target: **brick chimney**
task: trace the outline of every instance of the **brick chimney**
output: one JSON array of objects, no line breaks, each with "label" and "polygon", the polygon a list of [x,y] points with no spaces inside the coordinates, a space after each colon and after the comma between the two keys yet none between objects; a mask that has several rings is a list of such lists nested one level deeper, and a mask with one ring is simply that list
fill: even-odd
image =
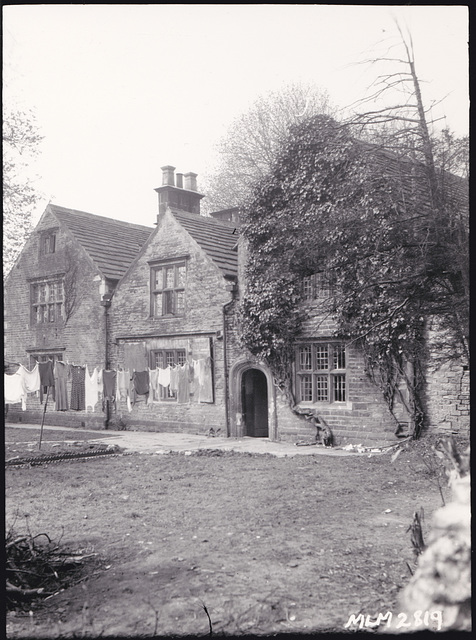
[{"label": "brick chimney", "polygon": [[184,174],[180,173],[174,174],[176,168],[170,165],[161,167],[162,173],[162,185],[154,190],[158,193],[159,207],[159,214],[163,214],[169,205],[172,209],[177,209],[200,215],[200,201],[204,196],[197,191],[197,174],[192,172]]}]

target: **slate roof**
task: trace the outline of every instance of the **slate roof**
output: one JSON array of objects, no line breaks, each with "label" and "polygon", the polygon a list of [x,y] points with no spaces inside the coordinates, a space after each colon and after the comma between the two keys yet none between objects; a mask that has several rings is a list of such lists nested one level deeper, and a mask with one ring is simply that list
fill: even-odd
[{"label": "slate roof", "polygon": [[238,269],[238,262],[236,248],[238,237],[238,229],[234,223],[217,220],[213,218],[199,215],[178,210],[171,210],[174,217],[207,254],[217,265],[225,277],[233,278],[237,277]]},{"label": "slate roof", "polygon": [[[357,144],[363,151],[369,153],[384,175],[391,179],[399,191],[401,202],[417,202],[419,207],[430,208],[428,176],[426,169],[422,163],[400,156],[393,152],[375,144],[365,142],[358,140]],[[447,171],[437,169],[436,173],[440,184],[444,184],[447,203],[451,202],[461,208],[468,208],[469,181]]]},{"label": "slate roof", "polygon": [[154,228],[121,221],[51,204],[49,208],[61,224],[66,226],[94,261],[106,278],[117,280],[122,277],[152,232]]}]

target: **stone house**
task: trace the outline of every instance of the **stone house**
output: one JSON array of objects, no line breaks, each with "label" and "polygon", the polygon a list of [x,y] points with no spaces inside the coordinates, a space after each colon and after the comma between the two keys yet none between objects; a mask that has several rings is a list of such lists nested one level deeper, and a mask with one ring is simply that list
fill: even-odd
[{"label": "stone house", "polygon": [[[120,420],[127,428],[175,432],[206,433],[212,428],[229,437],[267,437],[274,440],[311,441],[317,434],[312,422],[292,411],[283,393],[277,388],[269,368],[246,351],[240,341],[240,300],[245,282],[246,250],[239,238],[239,211],[235,207],[206,216],[199,214],[202,195],[197,191],[196,174],[175,173],[175,168],[165,165],[158,193],[158,213],[155,227],[144,227],[49,205],[5,283],[5,362],[31,367],[35,359],[49,357],[135,375],[147,370],[157,372],[170,366],[188,373],[183,387],[161,386],[135,396],[134,401],[121,394],[113,405],[87,412],[48,410],[48,423],[81,426],[116,426]],[[354,345],[346,345],[333,338],[333,324],[318,315],[319,296],[327,295],[328,284],[316,275],[303,281],[304,303],[310,313],[295,348],[293,375],[294,394],[300,411],[314,410],[331,427],[336,445],[347,443],[374,445],[390,444],[409,431],[410,419],[405,408],[405,389],[401,389],[401,400],[391,414],[381,393],[365,373],[363,356]],[[432,398],[438,398],[438,374],[434,375],[429,396],[432,425],[451,431],[467,424],[465,409],[466,388],[458,390],[446,375],[444,382],[446,395],[453,393],[455,419],[448,421]],[[8,416],[13,419],[39,423],[42,411],[37,398],[31,397],[26,412],[13,405]]]},{"label": "stone house", "polygon": [[[152,232],[151,228],[119,221],[49,204],[10,272],[4,281],[4,359],[6,371],[12,373],[22,364],[28,369],[32,369],[36,361],[55,360],[81,364],[87,363],[90,368],[107,366],[106,339],[108,306],[117,283]],[[101,426],[105,419],[98,414],[72,411],[55,412],[51,402],[48,411],[48,423],[75,426]],[[9,406],[9,419],[27,422],[39,422],[43,409],[36,396],[29,395],[25,413],[15,405]]]}]

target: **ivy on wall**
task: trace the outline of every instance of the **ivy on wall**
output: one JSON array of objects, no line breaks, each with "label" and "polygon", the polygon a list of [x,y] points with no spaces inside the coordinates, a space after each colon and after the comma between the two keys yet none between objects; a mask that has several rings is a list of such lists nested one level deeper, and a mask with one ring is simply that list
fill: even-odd
[{"label": "ivy on wall", "polygon": [[334,284],[333,295],[319,303],[317,311],[324,317],[331,314],[337,325],[336,336],[359,345],[365,354],[368,373],[380,387],[391,411],[402,379],[408,388],[416,438],[423,424],[422,391],[422,365],[425,355],[423,336],[426,319],[437,315],[453,327],[454,353],[464,351],[465,326],[454,319],[457,307],[464,316],[465,294],[458,265],[452,258],[461,247],[461,228],[447,197],[444,207],[431,207],[425,168],[372,145],[354,140],[349,128],[326,116],[315,116],[294,127],[283,145],[269,174],[257,183],[251,197],[244,207],[242,232],[247,252],[246,287],[241,304],[242,341],[249,350],[268,364],[291,406],[295,405],[291,376],[294,344],[307,313],[302,301],[302,281],[304,277],[322,271],[330,275]]}]

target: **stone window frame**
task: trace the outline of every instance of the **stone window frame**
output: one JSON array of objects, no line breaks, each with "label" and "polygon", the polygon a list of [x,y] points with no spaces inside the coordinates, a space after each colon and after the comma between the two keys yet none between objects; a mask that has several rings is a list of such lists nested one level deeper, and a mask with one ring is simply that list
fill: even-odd
[{"label": "stone window frame", "polygon": [[49,229],[41,233],[40,240],[40,255],[43,256],[50,255],[56,253],[57,247],[57,235],[58,229],[56,228],[54,229]]},{"label": "stone window frame", "polygon": [[309,340],[300,342],[295,346],[295,390],[298,403],[310,404],[346,406],[348,400],[348,356],[346,347],[343,342],[334,340]]},{"label": "stone window frame", "polygon": [[[150,316],[155,319],[179,317],[183,317],[185,313],[186,301],[185,296],[187,276],[187,265],[189,256],[182,256],[182,257],[153,261],[149,261],[150,271]],[[169,280],[171,270],[173,273],[173,284]],[[157,307],[160,307],[160,313],[157,312]]]},{"label": "stone window frame", "polygon": [[[149,351],[149,365],[150,369],[162,368],[166,368],[167,366],[182,365],[187,361],[186,349],[175,349],[161,348],[159,349],[153,349]],[[155,389],[153,392],[153,401],[177,401],[177,393],[170,390],[170,387],[160,389],[160,395],[158,398]]]},{"label": "stone window frame", "polygon": [[311,301],[320,298],[327,298],[333,295],[335,286],[333,277],[327,272],[321,271],[323,272],[317,272],[302,279],[302,293],[304,301]]},{"label": "stone window frame", "polygon": [[[64,275],[56,275],[41,278],[37,278],[29,280],[30,288],[30,322],[31,326],[56,325],[63,323],[65,316],[65,300]],[[44,287],[43,291],[40,287]]]}]

